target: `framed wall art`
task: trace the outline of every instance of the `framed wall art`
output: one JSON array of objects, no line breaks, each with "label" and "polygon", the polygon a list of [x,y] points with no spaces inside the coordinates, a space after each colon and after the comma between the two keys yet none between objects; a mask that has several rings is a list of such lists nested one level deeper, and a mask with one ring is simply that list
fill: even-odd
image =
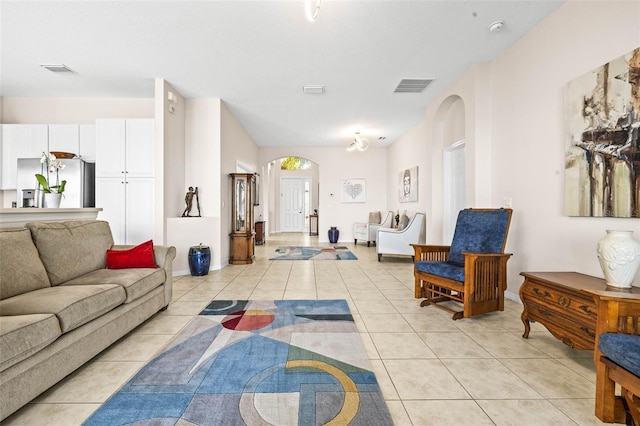
[{"label": "framed wall art", "polygon": [[418,167],[416,166],[405,170],[399,173],[398,185],[399,195],[399,202],[418,202]]},{"label": "framed wall art", "polygon": [[350,178],[346,179],[341,179],[341,202],[346,203],[363,203],[366,201],[365,194],[365,178]]},{"label": "framed wall art", "polygon": [[564,211],[567,216],[611,217],[640,217],[640,47],[631,52],[613,60],[567,83],[565,89],[565,124],[566,128],[564,190]]}]

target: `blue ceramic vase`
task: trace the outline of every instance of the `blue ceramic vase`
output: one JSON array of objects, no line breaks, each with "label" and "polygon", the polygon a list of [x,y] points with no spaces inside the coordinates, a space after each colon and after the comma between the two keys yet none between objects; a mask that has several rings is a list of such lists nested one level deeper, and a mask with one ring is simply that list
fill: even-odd
[{"label": "blue ceramic vase", "polygon": [[335,227],[330,227],[329,232],[328,230],[328,235],[330,243],[334,244],[337,243],[337,242],[339,238],[339,230]]},{"label": "blue ceramic vase", "polygon": [[188,256],[188,260],[190,271],[192,276],[203,276],[208,274],[210,266],[211,254],[210,248],[207,246],[200,245],[196,246],[190,247]]}]

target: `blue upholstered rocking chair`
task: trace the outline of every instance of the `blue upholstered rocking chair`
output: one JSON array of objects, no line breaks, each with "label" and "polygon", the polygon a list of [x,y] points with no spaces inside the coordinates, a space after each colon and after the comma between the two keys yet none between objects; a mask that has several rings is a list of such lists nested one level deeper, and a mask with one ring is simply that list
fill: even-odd
[{"label": "blue upholstered rocking chair", "polygon": [[[465,209],[459,213],[451,246],[440,246],[412,244],[415,254],[414,272],[415,282],[415,298],[424,298],[420,306],[432,304],[453,313],[454,320],[488,312],[504,310],[504,292],[506,288],[506,264],[512,254],[505,254],[504,250],[512,213],[511,209]],[[452,301],[462,303],[463,310],[458,311],[440,303]]]}]

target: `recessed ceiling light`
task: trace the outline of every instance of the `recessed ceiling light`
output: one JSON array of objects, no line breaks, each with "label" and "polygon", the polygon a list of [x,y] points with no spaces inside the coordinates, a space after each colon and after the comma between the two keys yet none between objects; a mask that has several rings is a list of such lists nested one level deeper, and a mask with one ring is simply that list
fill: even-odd
[{"label": "recessed ceiling light", "polygon": [[40,64],[41,67],[53,72],[74,73],[75,73],[75,71],[63,64]]},{"label": "recessed ceiling light", "polygon": [[323,94],[325,90],[325,86],[323,85],[307,85],[303,86],[303,93],[310,94]]}]

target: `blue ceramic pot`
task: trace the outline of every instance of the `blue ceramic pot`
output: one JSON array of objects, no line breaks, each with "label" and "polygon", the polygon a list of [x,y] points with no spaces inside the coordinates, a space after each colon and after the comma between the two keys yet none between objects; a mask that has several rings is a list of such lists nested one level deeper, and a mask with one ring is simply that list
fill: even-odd
[{"label": "blue ceramic pot", "polygon": [[209,246],[194,246],[189,248],[188,260],[190,271],[192,276],[200,276],[207,275],[210,267],[211,253]]},{"label": "blue ceramic pot", "polygon": [[337,243],[337,242],[339,238],[339,230],[335,227],[330,227],[329,232],[328,230],[328,235],[330,243],[334,244]]}]

